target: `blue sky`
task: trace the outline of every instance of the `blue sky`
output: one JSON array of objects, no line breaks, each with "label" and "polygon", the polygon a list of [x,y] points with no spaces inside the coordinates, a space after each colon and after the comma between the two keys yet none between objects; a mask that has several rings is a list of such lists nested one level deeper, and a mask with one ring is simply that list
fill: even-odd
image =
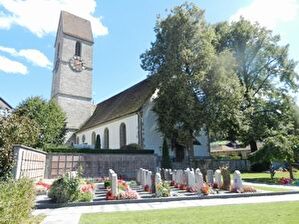
[{"label": "blue sky", "polygon": [[[150,43],[156,38],[153,30],[157,15],[167,15],[166,10],[185,2],[177,0],[124,0],[120,1],[104,0],[99,1],[85,0],[0,0],[0,96],[13,106],[15,106],[27,97],[39,95],[49,100],[51,91],[52,71],[52,64],[54,56],[54,47],[55,35],[60,10],[62,9],[86,18],[92,21],[92,27],[95,35],[94,54],[93,87],[94,102],[97,103],[127,88],[146,77],[147,73],[141,69],[139,57],[146,49],[150,47]],[[206,19],[210,24],[226,20],[236,20],[241,15],[252,21],[257,21],[282,36],[282,44],[290,43],[290,57],[299,61],[299,0],[205,0],[193,2],[206,11]]]}]

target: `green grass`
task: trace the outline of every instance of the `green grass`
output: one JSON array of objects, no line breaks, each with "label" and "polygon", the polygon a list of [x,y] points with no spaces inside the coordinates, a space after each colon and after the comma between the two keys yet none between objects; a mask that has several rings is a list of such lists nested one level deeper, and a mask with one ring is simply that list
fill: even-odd
[{"label": "green grass", "polygon": [[275,187],[259,186],[255,186],[253,187],[257,190],[261,190],[273,192],[285,192],[292,191],[291,189],[279,188]]},{"label": "green grass", "polygon": [[297,224],[299,219],[299,202],[282,202],[278,203],[249,204],[243,205],[228,205],[204,207],[182,208],[162,210],[127,212],[120,212],[96,214],[85,214],[81,216],[80,224],[135,224],[139,223],[146,224],[160,224],[164,223],[175,224],[202,224],[206,223],[221,224],[240,224],[238,223],[247,224],[253,224],[251,223],[260,224],[268,223],[275,224],[282,224],[286,223],[291,224]]},{"label": "green grass", "polygon": [[[259,183],[273,184],[277,184],[279,179],[283,177],[288,178],[289,178],[289,173],[287,172],[279,172],[277,171],[273,179],[270,178],[270,174],[268,173],[242,173],[241,175],[243,180],[245,181]],[[299,171],[295,172],[294,171],[294,175],[295,179],[299,179]]]}]

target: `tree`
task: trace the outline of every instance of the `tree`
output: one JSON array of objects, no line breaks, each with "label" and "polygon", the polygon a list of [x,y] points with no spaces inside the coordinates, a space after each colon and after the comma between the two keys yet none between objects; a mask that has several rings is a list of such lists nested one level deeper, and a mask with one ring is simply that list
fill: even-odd
[{"label": "tree", "polygon": [[192,160],[194,155],[193,148],[194,137],[199,134],[201,130],[224,131],[230,125],[238,126],[239,120],[236,108],[240,107],[241,100],[240,93],[240,86],[234,69],[235,61],[230,52],[223,52],[216,54],[213,44],[215,37],[213,29],[205,22],[204,16],[204,12],[193,4],[186,3],[182,5],[174,8],[168,16],[164,20],[159,19],[155,27],[156,39],[151,48],[141,55],[142,65],[143,70],[149,71],[154,88],[158,89],[157,96],[154,101],[155,104],[153,109],[158,116],[159,130],[163,133],[166,138],[171,140],[176,147],[183,146],[189,151],[189,159]]},{"label": "tree", "polygon": [[14,164],[13,157],[13,144],[21,144],[33,147],[38,141],[39,131],[40,133],[39,125],[34,121],[25,116],[19,116],[15,114],[12,114],[8,116],[0,119],[0,179],[7,179],[10,175]]},{"label": "tree", "polygon": [[25,116],[35,121],[40,127],[40,133],[37,144],[33,146],[42,148],[48,145],[58,145],[63,143],[65,132],[65,127],[66,117],[64,113],[55,101],[50,101],[48,102],[40,97],[32,97],[23,101],[16,109],[15,113],[20,116]]},{"label": "tree", "polygon": [[150,73],[154,88],[158,88],[158,93],[153,110],[158,114],[158,118],[159,130],[164,134],[167,139],[171,139],[176,144],[184,145],[188,149],[191,158],[193,155],[193,143],[194,135],[203,128],[199,112],[200,108],[196,94],[196,89],[198,89],[198,83],[208,71],[211,61],[214,56],[214,52],[212,43],[213,33],[204,20],[204,12],[194,5],[186,3],[182,5],[174,8],[171,12],[164,20],[158,19],[157,23],[155,27],[156,38],[155,42],[151,44],[151,48],[141,55],[142,64],[142,68]]},{"label": "tree", "polygon": [[166,139],[164,137],[162,149],[162,153],[161,168],[165,168],[167,169],[171,168],[171,162],[169,154],[169,150]]},{"label": "tree", "polygon": [[[279,116],[277,116],[278,108],[283,107],[283,99],[288,95],[290,91],[298,89],[298,75],[294,71],[296,63],[288,58],[288,45],[284,46],[279,45],[280,36],[271,34],[272,32],[262,27],[257,23],[253,24],[242,18],[237,22],[233,22],[229,24],[226,22],[215,25],[216,36],[214,45],[218,53],[227,50],[231,51],[237,62],[236,73],[240,83],[243,88],[243,97],[240,110],[244,115],[243,123],[239,133],[233,133],[243,140],[245,144],[250,144],[252,152],[257,150],[256,141],[267,138],[267,133],[273,128],[273,124],[279,122]],[[279,124],[275,124],[274,126],[279,126]]]},{"label": "tree", "polygon": [[294,179],[292,165],[293,162],[296,162],[296,156],[298,155],[299,151],[299,140],[298,136],[290,136],[279,135],[265,139],[263,147],[254,153],[253,158],[253,160],[258,161],[256,162],[263,161],[271,161],[269,162],[277,161],[285,163],[288,167],[291,179]]},{"label": "tree", "polygon": [[96,136],[95,149],[101,149],[101,142],[100,135],[98,135]]}]

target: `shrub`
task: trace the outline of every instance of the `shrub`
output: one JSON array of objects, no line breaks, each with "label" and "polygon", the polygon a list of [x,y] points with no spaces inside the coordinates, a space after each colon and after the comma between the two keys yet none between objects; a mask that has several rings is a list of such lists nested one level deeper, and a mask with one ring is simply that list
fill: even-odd
[{"label": "shrub", "polygon": [[66,175],[54,181],[50,189],[48,196],[54,201],[58,203],[64,203],[74,201],[78,199],[79,198],[80,188],[80,178],[76,177],[71,177],[70,175]]},{"label": "shrub", "polygon": [[17,181],[8,180],[7,182],[0,182],[0,223],[10,224],[25,223],[30,223],[34,219],[31,215],[32,207],[34,206],[35,196],[35,191],[34,186],[32,181],[28,179],[21,179]]},{"label": "shrub", "polygon": [[78,197],[77,201],[82,202],[88,202],[92,201],[94,196],[92,192],[80,192],[78,195]]},{"label": "shrub", "polygon": [[133,144],[129,144],[121,147],[120,149],[123,150],[141,150],[142,149],[140,145],[135,143],[131,143]]},{"label": "shrub", "polygon": [[261,172],[269,170],[270,164],[270,162],[265,162],[267,161],[263,162],[253,163],[251,166],[251,171],[256,172]]},{"label": "shrub", "polygon": [[106,189],[111,187],[111,181],[110,180],[106,180],[104,183],[104,188]]},{"label": "shrub", "polygon": [[164,137],[162,149],[162,153],[161,168],[171,168],[171,162],[169,154],[169,150],[166,139]]},{"label": "shrub", "polygon": [[161,183],[156,185],[156,196],[159,197],[169,197],[170,195],[170,185],[166,182],[161,182]]}]

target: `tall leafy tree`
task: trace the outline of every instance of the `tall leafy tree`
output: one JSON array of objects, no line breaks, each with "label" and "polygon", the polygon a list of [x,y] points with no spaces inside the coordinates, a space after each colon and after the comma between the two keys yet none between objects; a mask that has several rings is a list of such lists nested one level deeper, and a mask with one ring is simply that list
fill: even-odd
[{"label": "tall leafy tree", "polygon": [[30,97],[22,102],[16,109],[15,113],[20,116],[25,116],[34,121],[38,124],[40,128],[40,132],[38,140],[35,146],[41,148],[47,145],[55,145],[62,144],[64,139],[65,129],[65,125],[66,117],[64,113],[55,101],[50,101],[48,102],[40,97]]},{"label": "tall leafy tree", "polygon": [[241,86],[233,69],[235,62],[230,52],[223,52],[220,54],[216,54],[213,44],[215,40],[214,30],[205,22],[203,11],[193,4],[186,3],[180,6],[175,7],[165,19],[158,19],[157,23],[155,27],[156,39],[152,44],[151,48],[141,55],[142,65],[143,70],[149,71],[154,87],[158,89],[154,110],[158,115],[158,119],[159,129],[167,139],[171,139],[175,146],[183,146],[188,149],[191,160],[193,156],[193,145],[194,137],[203,129],[208,131],[209,129],[222,130],[229,125],[238,125],[238,119],[235,120],[235,108],[239,106],[240,100],[240,96],[232,97],[239,94]]},{"label": "tall leafy tree", "polygon": [[39,125],[34,121],[25,116],[19,116],[15,114],[11,114],[10,116],[4,117],[0,119],[0,179],[7,179],[10,175],[14,164],[13,157],[13,144],[21,144],[32,147],[35,146],[38,141],[38,137],[40,132]]},{"label": "tall leafy tree", "polygon": [[[258,23],[253,24],[242,18],[237,22],[233,22],[229,24],[226,22],[215,25],[216,36],[214,45],[218,53],[227,50],[231,51],[237,62],[236,73],[240,83],[243,88],[243,98],[240,110],[245,116],[243,125],[240,136],[246,144],[250,144],[252,151],[257,150],[256,141],[265,139],[269,131],[280,124],[273,124],[280,121],[278,110],[282,107],[284,98],[293,90],[297,90],[298,86],[298,75],[294,71],[296,63],[288,58],[288,45],[282,47],[279,43],[280,39],[279,35],[273,35],[272,32],[262,27]],[[233,134],[237,136],[238,132]]]},{"label": "tall leafy tree", "polygon": [[172,168],[171,165],[171,160],[169,154],[169,148],[166,140],[165,137],[163,141],[162,152],[161,167],[161,168],[165,168],[167,169]]}]

